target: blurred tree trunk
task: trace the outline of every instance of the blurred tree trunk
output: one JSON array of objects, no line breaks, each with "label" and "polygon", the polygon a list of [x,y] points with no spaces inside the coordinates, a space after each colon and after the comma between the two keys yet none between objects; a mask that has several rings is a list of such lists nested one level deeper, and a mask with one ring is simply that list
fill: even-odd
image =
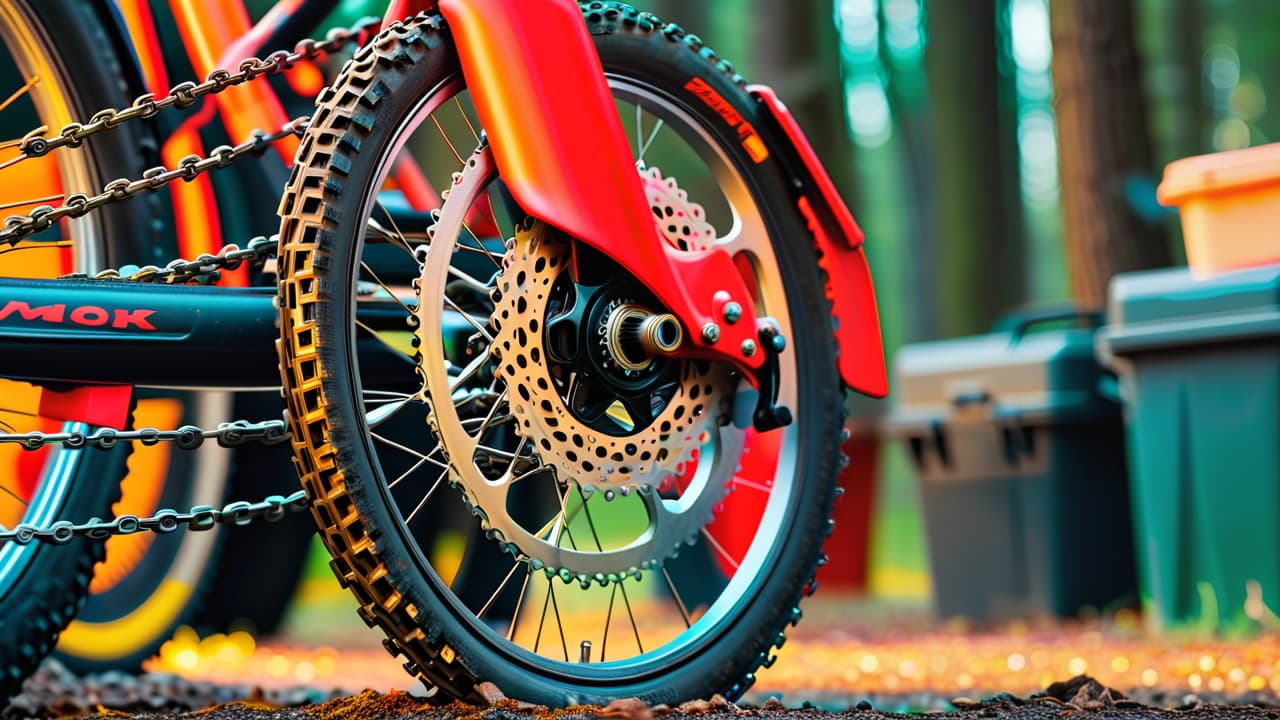
[{"label": "blurred tree trunk", "polygon": [[1002,158],[1001,130],[996,12],[996,0],[945,1],[929,3],[927,20],[930,42],[925,56],[934,108],[933,141],[936,194],[935,217],[939,235],[936,258],[919,258],[920,263],[934,262],[939,269],[940,295],[938,309],[942,335],[960,335],[986,331],[999,314],[1024,298],[1023,240],[1020,233],[1009,232],[1009,214],[1020,212],[1016,166]]},{"label": "blurred tree trunk", "polygon": [[1117,273],[1168,265],[1172,259],[1163,229],[1138,217],[1126,193],[1133,181],[1151,174],[1152,157],[1138,56],[1134,39],[1132,0],[1050,0],[1053,47],[1052,73],[1054,82],[1066,254],[1073,295],[1083,308],[1103,308],[1109,279]]},{"label": "blurred tree trunk", "polygon": [[[927,76],[922,57],[910,63],[899,63],[890,55],[884,64],[886,91],[894,130],[903,159],[902,164],[906,195],[917,208],[931,208],[935,196],[933,158],[933,116]],[[912,284],[910,291],[912,305],[925,311],[910,312],[904,334],[907,341],[929,340],[939,337],[939,319],[935,310],[939,305],[939,268],[936,262],[910,261]],[[939,244],[945,241],[937,231],[935,214],[931,212],[908,212],[900,219],[905,231],[905,248],[911,259],[937,258]],[[878,15],[881,49],[888,48],[890,21],[886,14],[885,4],[881,2]]]}]

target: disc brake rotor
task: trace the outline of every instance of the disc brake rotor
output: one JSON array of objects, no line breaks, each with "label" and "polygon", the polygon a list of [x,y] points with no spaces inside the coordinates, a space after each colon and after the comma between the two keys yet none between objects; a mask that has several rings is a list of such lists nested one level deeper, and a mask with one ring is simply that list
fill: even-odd
[{"label": "disc brake rotor", "polygon": [[[482,146],[470,159],[446,195],[424,256],[417,309],[421,369],[430,401],[428,421],[448,459],[451,482],[459,488],[487,534],[517,558],[528,558],[532,566],[568,581],[607,583],[658,565],[699,534],[729,490],[737,458],[743,449],[743,432],[724,422],[735,380],[712,364],[679,361],[675,391],[649,424],[628,435],[608,435],[580,420],[567,408],[548,371],[548,349],[542,341],[548,293],[567,266],[568,245],[538,221],[527,220],[509,243],[502,270],[497,277],[489,355],[495,363],[492,389],[500,394],[479,430],[474,418],[460,417],[457,399],[468,392],[462,379],[479,375],[474,367],[452,375],[442,349],[443,306],[450,261],[466,233],[463,226],[467,213],[498,176],[488,146]],[[648,528],[625,546],[586,551],[579,547],[562,547],[557,531],[530,530],[509,512],[508,503],[513,486],[539,473],[538,466],[549,468],[562,488],[584,487],[587,499],[600,490],[608,501],[636,489],[648,513]],[[669,240],[687,249],[700,249],[715,236],[701,209],[655,169],[642,172],[647,194]],[[489,447],[484,428],[506,405],[519,439],[515,449]],[[664,497],[658,486],[681,471],[687,484],[677,498]],[[494,473],[493,457],[503,458],[507,470]],[[697,466],[684,467],[697,452]]]}]

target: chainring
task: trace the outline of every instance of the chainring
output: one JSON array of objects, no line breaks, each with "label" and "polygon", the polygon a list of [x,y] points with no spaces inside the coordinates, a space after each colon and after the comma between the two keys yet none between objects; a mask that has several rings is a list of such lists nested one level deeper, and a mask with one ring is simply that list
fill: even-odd
[{"label": "chainring", "polygon": [[553,287],[568,269],[571,245],[543,222],[533,221],[518,228],[493,294],[495,331],[493,347],[497,362],[495,374],[512,392],[510,402],[519,434],[533,442],[543,463],[554,468],[561,483],[573,482],[586,491],[605,490],[656,489],[684,471],[684,466],[729,412],[727,399],[733,388],[733,379],[723,364],[684,362],[679,370],[679,384],[660,412],[644,427],[619,436],[597,430],[571,411],[546,366],[551,361],[546,342],[547,310]]}]

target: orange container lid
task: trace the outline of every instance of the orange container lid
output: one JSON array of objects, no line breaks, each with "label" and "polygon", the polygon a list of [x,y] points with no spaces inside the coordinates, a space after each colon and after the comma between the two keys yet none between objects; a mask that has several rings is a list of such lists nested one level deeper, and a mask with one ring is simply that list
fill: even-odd
[{"label": "orange container lid", "polygon": [[1186,200],[1199,196],[1237,192],[1261,185],[1280,184],[1280,142],[1255,147],[1185,158],[1169,163],[1157,192],[1158,200],[1165,205],[1182,205]]}]

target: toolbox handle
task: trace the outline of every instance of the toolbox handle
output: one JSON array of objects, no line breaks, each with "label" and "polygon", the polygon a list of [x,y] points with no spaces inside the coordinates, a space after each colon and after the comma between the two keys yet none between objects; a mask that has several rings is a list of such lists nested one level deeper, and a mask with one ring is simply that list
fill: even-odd
[{"label": "toolbox handle", "polygon": [[1103,316],[1100,312],[1081,309],[1073,304],[1054,304],[1035,305],[1017,310],[1001,318],[992,329],[996,332],[1008,332],[1011,336],[1010,344],[1017,344],[1029,330],[1036,326],[1049,323],[1075,320],[1080,327],[1095,329],[1103,325]]}]

